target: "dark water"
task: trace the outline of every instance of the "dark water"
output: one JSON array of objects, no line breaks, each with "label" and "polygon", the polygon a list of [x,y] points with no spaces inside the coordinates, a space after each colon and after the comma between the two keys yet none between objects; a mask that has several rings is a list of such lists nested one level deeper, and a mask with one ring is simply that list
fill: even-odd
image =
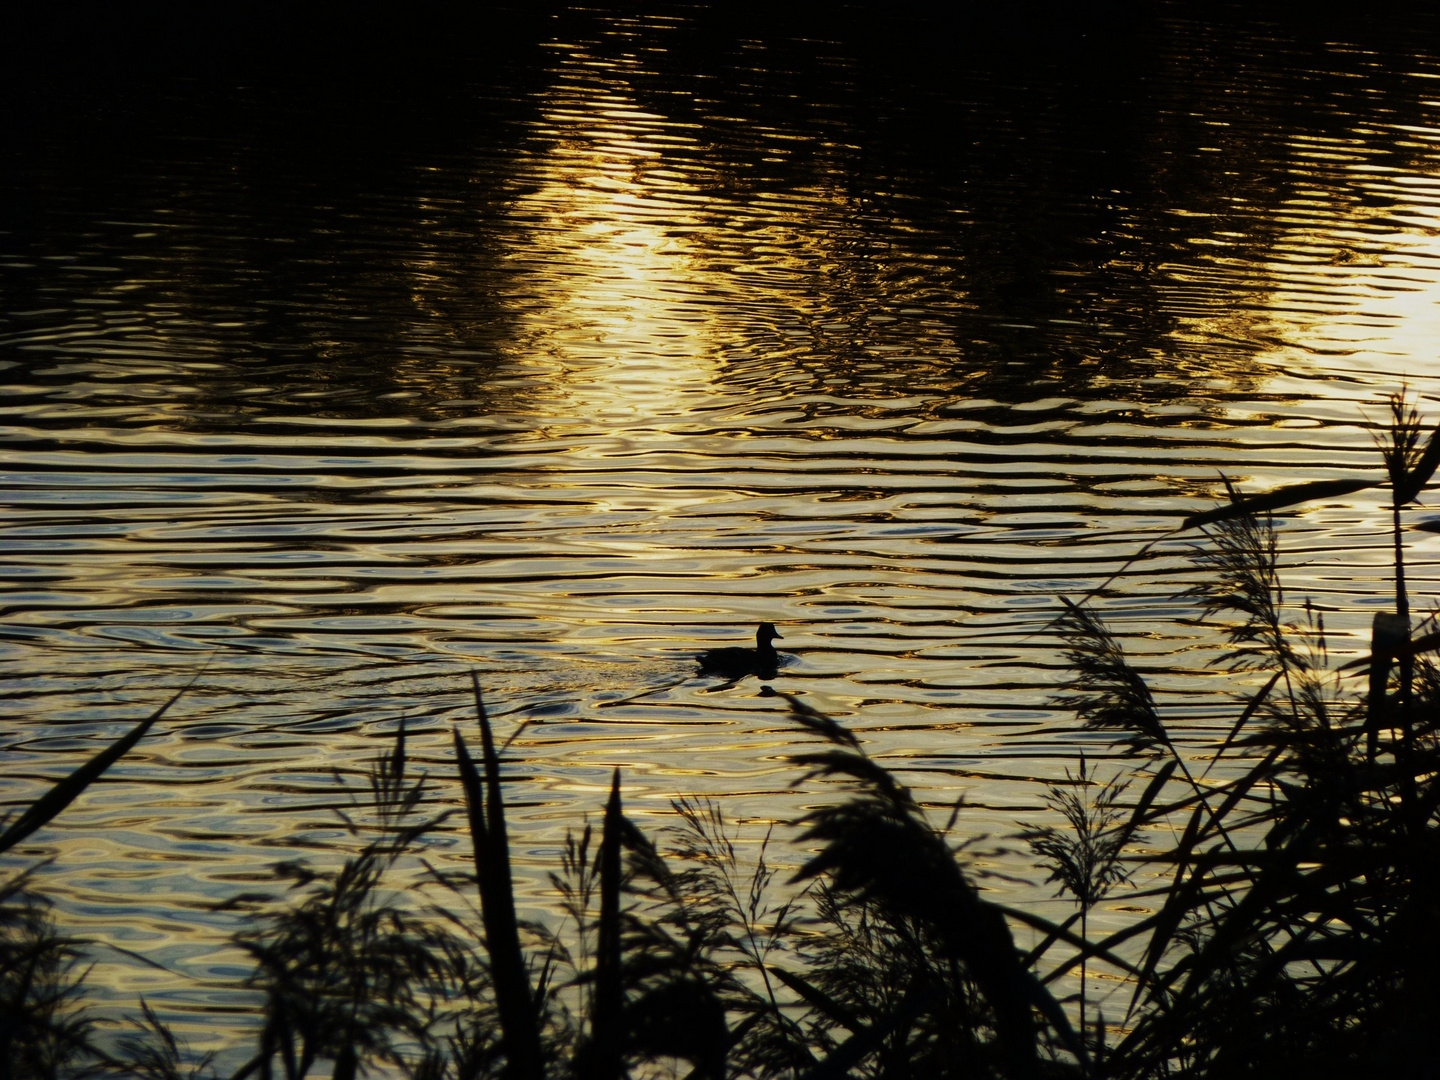
[{"label": "dark water", "polygon": [[[5,802],[18,806],[191,679],[194,685],[156,732],[10,864],[59,856],[45,875],[67,924],[170,965],[172,976],[102,952],[96,979],[119,1011],[141,990],[167,1010],[243,1027],[227,918],[206,906],[250,886],[266,864],[337,840],[335,769],[352,773],[379,751],[403,714],[440,803],[454,802],[449,735],[477,670],[503,731],[534,721],[518,739],[517,842],[533,910],[554,907],[540,872],[621,766],[633,815],[658,829],[675,794],[712,794],[759,832],[830,793],[791,789],[798,739],[772,698],[689,678],[694,651],[778,624],[793,660],[774,683],[843,719],[936,806],[966,796],[964,828],[1003,836],[1082,749],[1113,752],[1046,703],[1065,675],[1045,626],[1059,594],[1091,589],[1233,477],[1255,491],[1294,480],[1360,476],[1377,466],[1369,426],[1402,383],[1435,418],[1440,288],[1440,75],[1433,18],[1316,21],[1158,3],[1059,22],[1032,12],[928,22],[859,6],[785,20],[677,5],[643,18],[602,7],[490,13],[481,21],[347,25],[177,27],[159,15],[72,27],[36,22],[3,82],[10,101],[0,237],[0,612]],[[1164,688],[1178,733],[1202,747],[1244,682],[1205,667],[1220,639],[1172,596],[1194,577],[1178,540],[1127,567],[1101,605]],[[1338,649],[1358,648],[1388,574],[1380,494],[1317,507],[1285,525],[1291,592],[1324,608]],[[1417,594],[1434,583],[1430,545],[1413,550]],[[435,858],[462,858],[459,836],[444,833]]]}]

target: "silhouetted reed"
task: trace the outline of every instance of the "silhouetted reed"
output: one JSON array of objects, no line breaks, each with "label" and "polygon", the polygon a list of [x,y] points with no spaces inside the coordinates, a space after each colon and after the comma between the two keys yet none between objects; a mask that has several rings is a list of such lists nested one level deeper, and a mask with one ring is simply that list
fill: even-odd
[{"label": "silhouetted reed", "polygon": [[[1124,847],[1133,839],[1128,817],[1119,802],[1131,783],[1114,775],[1091,792],[1092,781],[1083,752],[1077,774],[1066,771],[1066,785],[1053,785],[1046,797],[1047,806],[1064,820],[1068,829],[1047,824],[1029,829],[1021,834],[1040,864],[1050,872],[1046,883],[1058,883],[1057,895],[1069,894],[1077,904],[1082,937],[1089,939],[1088,914],[1117,885],[1129,879],[1131,869],[1121,860]],[[1088,957],[1081,960],[1080,1031],[1086,1030]]]},{"label": "silhouetted reed", "polygon": [[[1440,432],[1422,446],[1418,413],[1398,395],[1380,443],[1386,479],[1318,481],[1249,497],[1227,482],[1227,502],[1181,522],[1206,537],[1194,554],[1203,582],[1185,594],[1206,618],[1227,620],[1221,665],[1256,682],[1199,776],[1150,684],[1090,603],[1065,598],[1054,626],[1074,674],[1057,701],[1085,726],[1129,750],[1124,769],[1100,782],[1086,756],[1045,798],[1047,816],[1018,834],[1076,912],[1061,923],[997,901],[977,871],[975,840],[952,841],[963,807],[941,828],[847,728],[794,694],[779,694],[794,725],[821,745],[795,757],[801,779],[844,791],[797,823],[800,867],[782,882],[767,832],[750,862],[717,804],[682,798],[661,849],[625,815],[618,771],[599,821],[571,834],[550,879],[564,923],[540,927],[519,918],[506,824],[508,769],[475,682],[476,731],[453,735],[473,872],[430,867],[425,889],[412,881],[429,833],[449,814],[423,815],[428,779],[408,776],[404,724],[343,821],[352,839],[339,862],[278,864],[280,894],[234,898],[253,919],[235,939],[254,961],[247,984],[258,997],[254,1049],[228,1080],[356,1076],[375,1069],[425,1080],[610,1080],[639,1075],[721,1078],[1167,1078],[1416,1076],[1440,1054],[1440,674],[1432,661],[1440,636],[1427,622],[1412,636],[1404,576],[1402,514],[1440,466]],[[102,1046],[81,1005],[80,943],[60,935],[25,872],[0,885],[0,1080],[97,1076],[198,1080],[215,1062],[189,1053],[145,1002],[133,1028]],[[1370,654],[1332,671],[1322,612],[1287,608],[1274,511],[1389,483],[1396,552],[1396,610],[1377,615]],[[0,852],[47,824],[144,734],[169,703],[48,791],[0,834]],[[1135,900],[1154,908],[1096,941],[1090,914],[1125,879]],[[1090,1002],[1094,971],[1124,982],[1123,1005]],[[1057,998],[1053,987],[1073,972],[1081,979],[1077,1005]],[[1023,949],[1016,928],[1037,936]]]},{"label": "silhouetted reed", "polygon": [[371,837],[337,869],[315,867],[300,861],[282,862],[273,869],[277,879],[288,884],[288,898],[244,896],[231,904],[250,911],[256,927],[237,933],[235,940],[253,959],[255,967],[247,983],[264,995],[258,1053],[238,1076],[256,1072],[267,1080],[279,1069],[287,1080],[304,1080],[319,1058],[332,1062],[335,1080],[348,1080],[367,1063],[407,1064],[406,1047],[427,1044],[448,1018],[451,990],[465,978],[468,957],[444,926],[410,909],[404,898],[385,889],[387,874],[415,842],[448,814],[422,821],[411,820],[423,796],[425,777],[406,782],[405,728],[401,722],[393,751],[376,762],[368,774],[370,821],[361,820],[360,809],[341,816],[352,837]]},{"label": "silhouetted reed", "polygon": [[90,1041],[92,1025],[81,1004],[80,942],[61,934],[52,920],[47,902],[34,891],[31,872],[22,872],[0,884],[0,1080],[48,1079],[89,1074],[96,1067]]},{"label": "silhouetted reed", "polygon": [[131,1017],[132,1029],[119,1036],[115,1055],[108,1059],[113,1072],[140,1080],[220,1080],[214,1069],[215,1052],[197,1054],[182,1040],[177,1038],[143,998],[140,1003],[142,1014],[139,1018]]}]

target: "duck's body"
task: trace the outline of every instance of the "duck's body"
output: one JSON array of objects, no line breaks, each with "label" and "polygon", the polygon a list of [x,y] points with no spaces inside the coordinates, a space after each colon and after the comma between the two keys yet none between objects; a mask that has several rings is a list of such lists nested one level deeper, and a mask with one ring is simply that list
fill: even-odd
[{"label": "duck's body", "polygon": [[773,645],[773,640],[782,638],[772,623],[761,623],[757,631],[755,648],[729,647],[708,650],[698,655],[699,674],[723,677],[734,681],[752,674],[763,679],[775,678],[779,663],[779,655]]}]

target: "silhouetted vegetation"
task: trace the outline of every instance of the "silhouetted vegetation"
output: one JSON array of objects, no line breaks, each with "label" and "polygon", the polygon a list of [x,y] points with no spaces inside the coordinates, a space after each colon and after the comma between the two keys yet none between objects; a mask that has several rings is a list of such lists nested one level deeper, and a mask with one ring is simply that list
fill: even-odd
[{"label": "silhouetted vegetation", "polygon": [[[564,924],[536,927],[517,916],[506,824],[505,766],[476,683],[478,760],[459,730],[454,743],[475,872],[431,870],[428,888],[412,889],[396,868],[443,818],[423,815],[426,778],[408,775],[404,726],[370,774],[366,798],[344,817],[356,850],[336,868],[289,862],[274,868],[284,895],[235,897],[253,916],[235,941],[249,954],[258,1001],[253,1052],[229,1080],[354,1076],[376,1067],[424,1080],[608,1080],[635,1075],[828,1078],[1055,1077],[1421,1076],[1440,1055],[1434,1017],[1440,1009],[1440,672],[1431,660],[1440,643],[1432,618],[1411,634],[1404,571],[1404,512],[1440,465],[1440,428],[1425,437],[1414,409],[1397,396],[1383,439],[1384,478],[1302,485],[1247,499],[1230,486],[1228,503],[1181,523],[1209,537],[1195,554],[1205,581],[1188,594],[1204,615],[1228,619],[1225,663],[1257,685],[1199,776],[1181,753],[1149,686],[1091,605],[1067,599],[1055,623],[1074,675],[1058,702],[1135,754],[1132,774],[1105,777],[1085,757],[1049,795],[1050,819],[1018,834],[1076,913],[1061,924],[997,902],[980,884],[968,841],[953,839],[962,808],[941,828],[848,729],[792,694],[774,694],[817,747],[795,758],[803,782],[841,783],[849,794],[797,822],[802,863],[789,882],[777,882],[768,836],[749,867],[718,805],[682,799],[664,842],[656,845],[625,815],[618,772],[601,818],[570,837],[551,879]],[[101,1075],[166,1080],[214,1075],[214,1060],[191,1055],[143,1001],[134,1031],[102,1040],[83,1009],[82,943],[60,935],[23,870],[0,889],[0,1080]],[[1382,484],[1392,492],[1397,609],[1377,616],[1370,655],[1332,668],[1322,613],[1287,605],[1271,511]],[[0,851],[43,826],[142,735],[164,707],[29,808],[0,837]],[[1124,880],[1152,910],[1102,938],[1091,936],[1090,912]],[[1125,993],[1091,1000],[1094,971],[1122,981]],[[1057,982],[1078,971],[1078,996],[1058,997]]]}]

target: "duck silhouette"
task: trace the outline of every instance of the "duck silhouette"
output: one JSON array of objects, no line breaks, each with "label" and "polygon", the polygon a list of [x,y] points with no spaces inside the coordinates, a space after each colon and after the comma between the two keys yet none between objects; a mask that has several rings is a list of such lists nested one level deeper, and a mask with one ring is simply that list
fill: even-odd
[{"label": "duck silhouette", "polygon": [[717,676],[732,680],[738,680],[752,674],[763,679],[775,678],[779,664],[779,655],[771,642],[782,637],[772,623],[765,622],[760,625],[757,631],[755,648],[729,647],[708,650],[698,655],[698,673],[702,675]]}]

